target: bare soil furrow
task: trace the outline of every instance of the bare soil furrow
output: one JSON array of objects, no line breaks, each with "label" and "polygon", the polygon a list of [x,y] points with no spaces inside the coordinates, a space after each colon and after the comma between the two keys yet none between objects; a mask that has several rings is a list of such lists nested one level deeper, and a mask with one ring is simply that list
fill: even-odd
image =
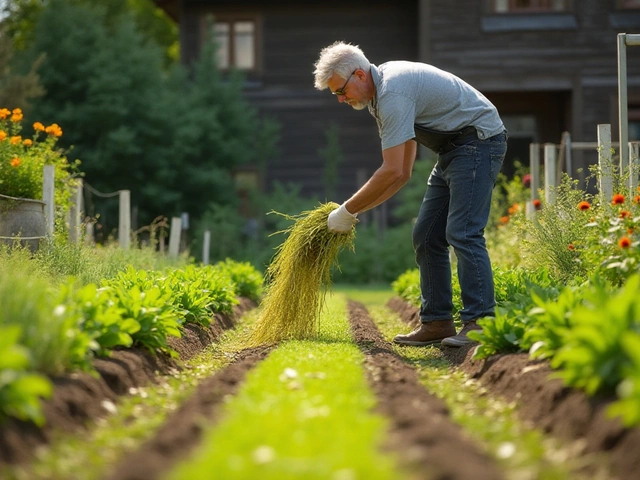
[{"label": "bare soil furrow", "polygon": [[184,458],[200,441],[204,429],[212,427],[219,415],[220,407],[228,396],[235,394],[244,380],[246,374],[268,355],[270,348],[261,347],[244,350],[238,353],[234,362],[199,384],[195,391],[167,420],[151,439],[122,459],[106,477],[111,480],[153,480],[170,470],[175,463]]},{"label": "bare soil furrow", "polygon": [[[531,422],[535,427],[564,441],[579,442],[582,446],[582,455],[607,454],[612,473],[621,479],[640,478],[640,428],[625,428],[618,420],[606,417],[606,409],[615,398],[602,396],[593,398],[581,391],[565,387],[560,379],[551,378],[552,370],[548,361],[530,360],[527,353],[495,355],[485,360],[472,360],[474,345],[464,348],[441,347],[444,356],[470,376],[480,381],[491,394],[517,403],[518,414],[524,420]],[[388,303],[388,307],[395,311],[408,325],[415,325],[418,310],[398,297]]]},{"label": "bare soil furrow", "polygon": [[420,384],[417,372],[403,361],[394,353],[391,345],[385,341],[363,305],[350,300],[348,307],[350,323],[354,338],[366,356],[366,366],[368,380],[378,399],[378,410],[390,419],[391,427],[386,447],[398,454],[410,471],[414,471],[417,478],[457,480],[481,479],[496,480],[504,477],[495,462],[465,435],[463,429],[451,420],[446,405],[439,399],[430,393]]}]

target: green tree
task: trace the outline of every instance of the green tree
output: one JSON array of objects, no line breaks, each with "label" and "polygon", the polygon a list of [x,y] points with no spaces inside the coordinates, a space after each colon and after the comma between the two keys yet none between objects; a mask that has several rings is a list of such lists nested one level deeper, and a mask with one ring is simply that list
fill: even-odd
[{"label": "green tree", "polygon": [[[33,118],[46,123],[59,123],[65,132],[61,140],[66,147],[73,147],[72,156],[81,159],[87,182],[99,190],[106,192],[122,189],[132,190],[132,203],[138,207],[139,224],[146,224],[159,215],[175,215],[186,210],[194,220],[204,212],[209,204],[233,205],[237,198],[230,172],[238,165],[257,162],[261,157],[256,132],[262,128],[257,113],[243,100],[241,78],[236,75],[223,77],[215,64],[212,44],[207,45],[190,73],[177,64],[167,71],[163,65],[163,50],[139,32],[132,15],[120,15],[115,23],[115,14],[100,4],[92,5],[84,1],[49,0],[34,30],[34,42],[24,57],[36,58],[42,51],[47,55],[40,71],[43,85],[48,94],[35,104]],[[110,208],[116,209],[117,202],[109,200]],[[108,217],[116,219],[115,212]]]},{"label": "green tree", "polygon": [[8,109],[20,108],[24,111],[28,111],[28,104],[29,100],[43,95],[44,91],[39,81],[37,70],[44,57],[37,58],[26,73],[22,75],[15,72],[13,65],[14,47],[11,39],[0,25],[0,108],[10,108]]}]

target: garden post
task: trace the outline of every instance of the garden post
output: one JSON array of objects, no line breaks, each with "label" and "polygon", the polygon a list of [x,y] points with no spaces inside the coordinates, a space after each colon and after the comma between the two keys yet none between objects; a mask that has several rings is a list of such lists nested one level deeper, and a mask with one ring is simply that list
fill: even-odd
[{"label": "garden post", "polygon": [[534,206],[534,201],[539,199],[540,175],[540,145],[537,143],[531,143],[529,148],[530,162],[530,174],[531,178],[530,183],[530,200],[527,205],[527,217],[531,220],[534,216],[536,210]]},{"label": "garden post", "polygon": [[170,232],[169,247],[169,257],[173,258],[177,258],[179,253],[179,248],[181,236],[182,228],[182,221],[180,217],[172,217]]},{"label": "garden post", "polygon": [[210,243],[211,233],[208,229],[204,232],[203,249],[203,264],[205,265],[209,265]]},{"label": "garden post", "polygon": [[131,232],[131,219],[130,196],[130,190],[121,190],[119,193],[119,220],[118,239],[120,247],[124,249],[129,249]]},{"label": "garden post", "polygon": [[638,180],[640,165],[640,143],[636,142],[629,142],[629,181],[630,197],[633,198],[640,193],[637,189],[638,189]]},{"label": "garden post", "polygon": [[556,188],[556,163],[557,159],[556,154],[556,145],[552,143],[545,143],[544,148],[544,164],[545,186],[545,200],[547,204],[554,204],[556,197],[555,186]]},{"label": "garden post", "polygon": [[613,192],[612,163],[611,128],[611,124],[600,124],[597,126],[598,148],[599,168],[600,172],[599,179],[599,188],[602,204],[606,203],[612,198]]},{"label": "garden post", "polygon": [[81,219],[82,205],[83,183],[82,179],[78,179],[78,185],[73,190],[71,200],[69,223],[69,243],[75,244],[79,242],[80,236]]},{"label": "garden post", "polygon": [[55,209],[54,200],[55,186],[54,182],[55,172],[55,165],[45,165],[43,169],[44,178],[43,181],[43,197],[42,199],[45,205],[46,234],[51,237],[54,232],[54,207]]},{"label": "garden post", "polygon": [[90,221],[85,224],[85,244],[89,246],[93,246],[95,242],[94,241],[94,223]]}]

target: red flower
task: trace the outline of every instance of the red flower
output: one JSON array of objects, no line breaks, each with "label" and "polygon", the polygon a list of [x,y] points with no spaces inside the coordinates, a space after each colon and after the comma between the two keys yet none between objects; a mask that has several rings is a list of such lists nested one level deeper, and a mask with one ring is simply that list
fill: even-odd
[{"label": "red flower", "polygon": [[622,218],[627,218],[631,216],[630,212],[626,210],[622,210],[619,215],[621,219]]},{"label": "red flower", "polygon": [[625,198],[624,195],[617,193],[618,194],[614,194],[612,198],[612,204],[614,205],[618,204],[622,204],[625,202]]},{"label": "red flower", "polygon": [[575,249],[575,246],[574,245],[570,243],[568,246],[568,249],[572,251],[576,250]]},{"label": "red flower", "polygon": [[585,201],[581,201],[578,205],[578,208],[583,211],[588,210],[592,207],[591,206],[589,202]]},{"label": "red flower", "polygon": [[640,195],[636,195],[634,198],[633,202],[636,204],[639,204],[640,202]]},{"label": "red flower", "polygon": [[500,218],[501,225],[502,223],[503,225],[508,223],[509,222],[509,218],[508,216],[504,216]]},{"label": "red flower", "polygon": [[538,199],[534,199],[532,203],[535,209],[538,210],[541,208],[541,201]]},{"label": "red flower", "polygon": [[620,239],[618,243],[620,247],[621,248],[626,249],[627,247],[628,249],[631,244],[631,242],[629,238],[625,236]]}]

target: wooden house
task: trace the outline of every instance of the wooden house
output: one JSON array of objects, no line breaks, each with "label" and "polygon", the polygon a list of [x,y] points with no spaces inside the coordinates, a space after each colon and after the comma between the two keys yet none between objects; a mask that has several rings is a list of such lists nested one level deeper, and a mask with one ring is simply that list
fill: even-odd
[{"label": "wooden house", "polygon": [[[265,180],[267,187],[275,181],[301,183],[304,193],[324,199],[323,161],[319,151],[327,145],[326,131],[331,124],[336,124],[344,159],[340,166],[340,180],[335,201],[345,200],[381,163],[380,143],[374,119],[367,113],[338,103],[328,91],[316,91],[313,86],[313,65],[321,49],[339,39],[360,46],[374,64],[396,59],[426,62],[456,74],[483,92],[498,108],[510,133],[508,158],[504,170],[512,172],[514,159],[528,164],[530,142],[559,142],[564,131],[570,132],[573,141],[596,141],[597,124],[612,123],[613,138],[617,140],[617,33],[640,33],[640,0],[326,0],[321,2],[284,0],[155,0],[179,25],[182,61],[188,65],[198,54],[210,14],[215,19],[214,30],[220,46],[218,58],[222,67],[236,66],[246,72],[245,96],[264,115],[279,121],[281,129],[278,158],[270,159]],[[640,140],[640,47],[627,49],[628,67],[630,139]],[[595,152],[574,156],[573,173],[596,160]]]}]

